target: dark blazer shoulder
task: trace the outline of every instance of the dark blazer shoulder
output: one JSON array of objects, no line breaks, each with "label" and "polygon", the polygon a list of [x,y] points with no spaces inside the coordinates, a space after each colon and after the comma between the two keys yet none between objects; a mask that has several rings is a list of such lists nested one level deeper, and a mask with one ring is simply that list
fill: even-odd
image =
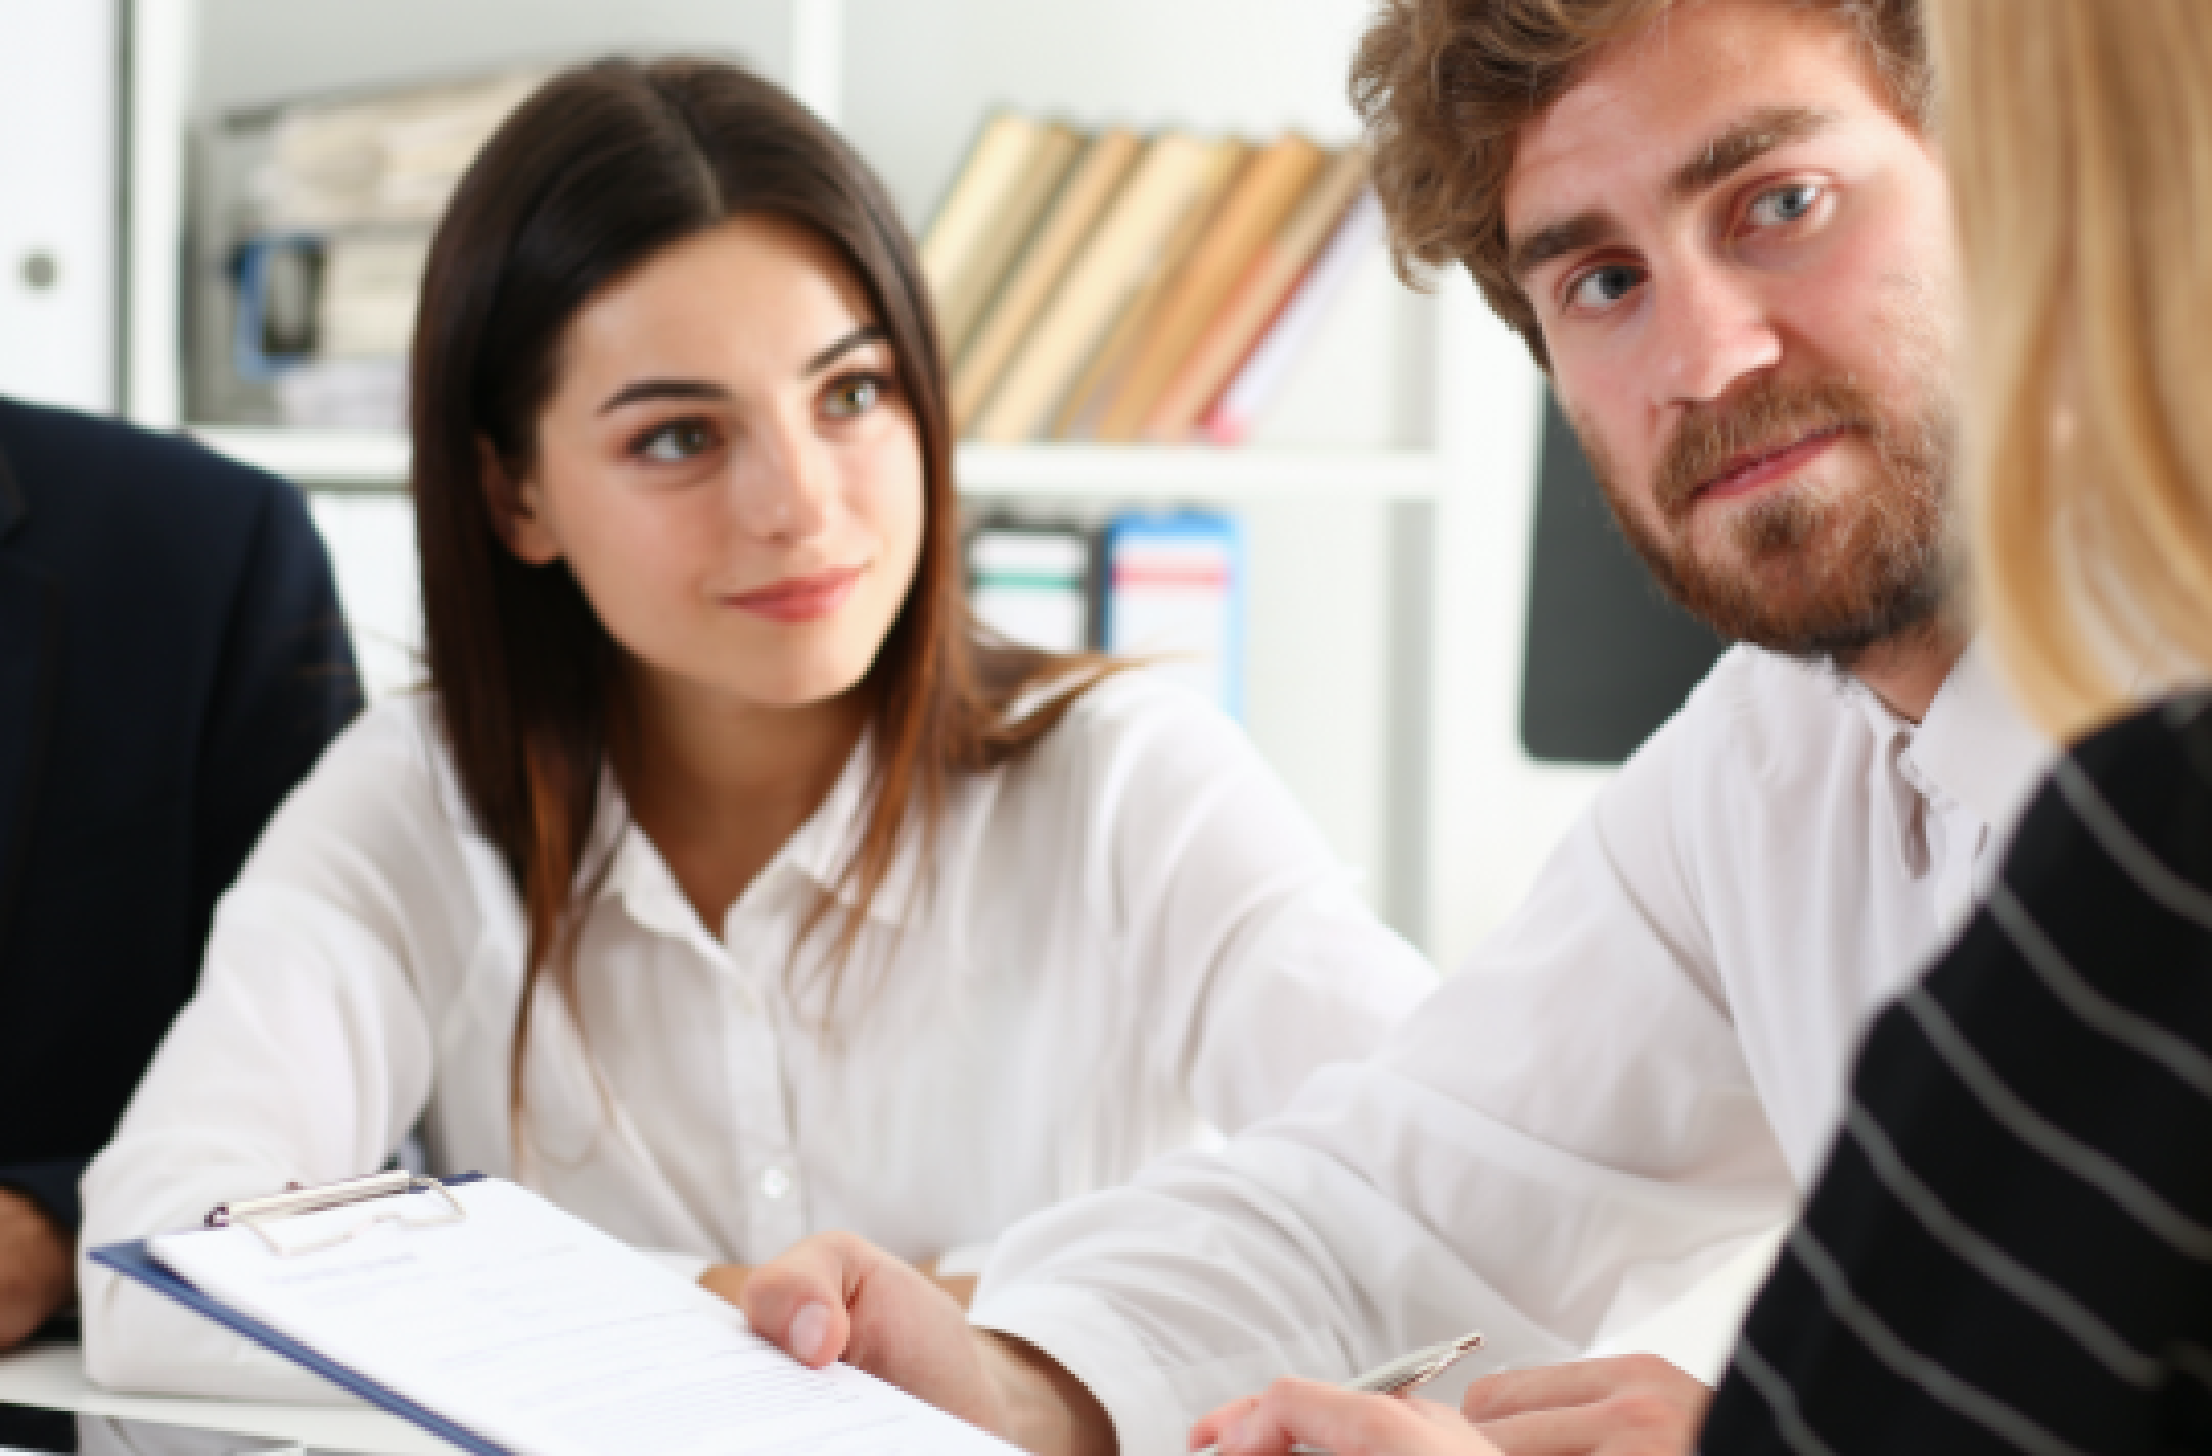
[{"label": "dark blazer shoulder", "polygon": [[169,555],[181,542],[253,532],[270,510],[306,517],[297,489],[273,475],[222,456],[186,437],[65,410],[0,398],[0,455],[16,496],[13,522],[0,518],[0,529],[43,555],[77,549],[95,541],[105,559],[134,545]]}]

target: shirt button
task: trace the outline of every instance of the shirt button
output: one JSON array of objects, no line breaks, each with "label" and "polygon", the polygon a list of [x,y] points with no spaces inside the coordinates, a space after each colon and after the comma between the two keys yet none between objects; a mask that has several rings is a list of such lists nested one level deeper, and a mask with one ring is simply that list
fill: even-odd
[{"label": "shirt button", "polygon": [[762,1194],[770,1200],[780,1200],[787,1196],[792,1189],[793,1181],[790,1175],[781,1168],[771,1167],[761,1174],[760,1185]]}]

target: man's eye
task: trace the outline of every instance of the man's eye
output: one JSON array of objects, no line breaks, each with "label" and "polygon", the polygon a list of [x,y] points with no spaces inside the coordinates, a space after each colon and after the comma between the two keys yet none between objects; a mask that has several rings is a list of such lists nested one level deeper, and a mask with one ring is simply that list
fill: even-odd
[{"label": "man's eye", "polygon": [[838,380],[829,389],[826,404],[827,412],[836,417],[855,417],[868,413],[880,403],[885,390],[885,381],[877,375],[863,374]]},{"label": "man's eye", "polygon": [[668,423],[652,431],[638,444],[637,453],[644,458],[659,463],[676,463],[693,458],[710,450],[715,443],[713,430],[706,422],[695,420],[681,420]]},{"label": "man's eye", "polygon": [[1749,210],[1749,222],[1756,227],[1780,226],[1800,221],[1809,215],[1823,194],[1823,189],[1815,183],[1793,183],[1762,194],[1753,201]]},{"label": "man's eye", "polygon": [[1623,263],[1596,268],[1576,279],[1569,293],[1570,306],[1583,310],[1601,311],[1612,307],[1642,282],[1642,272],[1638,269]]}]

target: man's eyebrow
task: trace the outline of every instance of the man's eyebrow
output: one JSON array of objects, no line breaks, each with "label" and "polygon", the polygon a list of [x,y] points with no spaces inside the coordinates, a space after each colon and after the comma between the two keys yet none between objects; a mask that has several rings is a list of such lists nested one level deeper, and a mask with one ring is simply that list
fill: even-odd
[{"label": "man's eyebrow", "polygon": [[1705,192],[1773,150],[1807,139],[1840,123],[1844,118],[1837,112],[1797,106],[1780,106],[1762,109],[1734,123],[1708,141],[1703,150],[1678,168],[1667,184],[1668,200],[1679,203]]},{"label": "man's eyebrow", "polygon": [[1517,284],[1537,268],[1558,258],[1590,248],[1614,238],[1619,232],[1618,224],[1607,215],[1593,210],[1541,228],[1512,246],[1508,262],[1509,274]]},{"label": "man's eyebrow", "polygon": [[[1669,201],[1679,203],[1704,192],[1773,150],[1807,139],[1843,121],[1840,113],[1807,107],[1780,106],[1761,109],[1722,130],[1669,178],[1666,191]],[[1518,284],[1537,268],[1556,259],[1604,243],[1619,233],[1618,223],[1602,212],[1591,211],[1545,226],[1512,246],[1508,260],[1508,273]]]},{"label": "man's eyebrow", "polygon": [[647,400],[670,399],[727,402],[731,396],[726,388],[709,380],[674,378],[649,378],[631,382],[617,391],[602,404],[598,413],[603,415],[630,404]]},{"label": "man's eyebrow", "polygon": [[810,376],[819,373],[844,355],[871,343],[888,341],[888,332],[879,324],[868,324],[858,327],[809,359],[803,371],[803,375]]}]

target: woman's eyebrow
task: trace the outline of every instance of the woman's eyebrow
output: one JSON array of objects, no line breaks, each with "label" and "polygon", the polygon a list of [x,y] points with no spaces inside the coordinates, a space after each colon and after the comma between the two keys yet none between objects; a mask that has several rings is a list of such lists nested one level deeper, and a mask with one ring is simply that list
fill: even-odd
[{"label": "woman's eyebrow", "polygon": [[673,378],[649,378],[631,382],[617,391],[602,404],[598,413],[603,415],[630,404],[642,401],[669,399],[726,402],[732,397],[726,388],[710,380]]},{"label": "woman's eyebrow", "polygon": [[866,324],[856,328],[809,359],[801,373],[805,376],[817,375],[841,357],[868,344],[888,341],[888,333],[880,324]]}]

